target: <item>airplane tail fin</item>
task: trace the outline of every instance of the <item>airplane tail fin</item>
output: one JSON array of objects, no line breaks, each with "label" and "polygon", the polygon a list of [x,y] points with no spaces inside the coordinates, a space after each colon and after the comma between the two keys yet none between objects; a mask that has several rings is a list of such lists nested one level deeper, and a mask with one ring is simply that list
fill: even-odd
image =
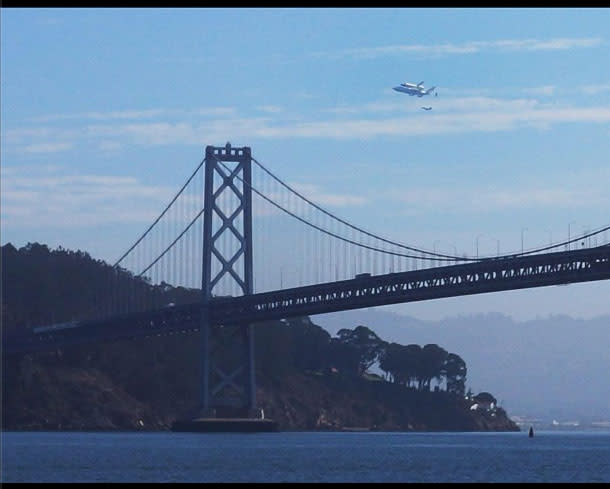
[{"label": "airplane tail fin", "polygon": [[427,90],[426,89],[426,94],[430,94],[431,92],[435,90],[436,87],[434,86],[432,87]]}]

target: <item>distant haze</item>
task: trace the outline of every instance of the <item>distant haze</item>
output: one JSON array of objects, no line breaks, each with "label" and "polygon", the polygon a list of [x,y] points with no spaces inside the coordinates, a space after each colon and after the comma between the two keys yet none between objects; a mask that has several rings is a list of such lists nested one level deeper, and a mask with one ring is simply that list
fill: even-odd
[{"label": "distant haze", "polygon": [[521,322],[499,313],[460,316],[433,321],[425,321],[376,308],[311,316],[312,321],[334,335],[340,329],[346,327],[351,329],[359,325],[366,325],[385,341],[405,344],[414,343],[418,344],[435,343],[463,358],[468,367],[467,384],[474,392],[490,391],[511,416],[527,416],[545,420],[582,421],[610,420],[610,315],[584,320],[561,315]]}]

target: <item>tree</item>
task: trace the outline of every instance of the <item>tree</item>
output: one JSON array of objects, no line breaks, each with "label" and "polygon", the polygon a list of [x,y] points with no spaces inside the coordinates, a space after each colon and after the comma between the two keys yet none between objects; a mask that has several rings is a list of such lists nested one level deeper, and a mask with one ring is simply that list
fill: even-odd
[{"label": "tree", "polygon": [[293,337],[293,343],[294,350],[293,354],[295,367],[299,369],[306,370],[320,371],[328,367],[329,357],[329,347],[331,336],[327,331],[311,322],[309,317],[286,319],[286,327],[291,330]]},{"label": "tree", "polygon": [[442,373],[445,377],[446,381],[446,390],[449,392],[464,396],[467,371],[466,365],[463,359],[459,355],[449,352],[442,368]]},{"label": "tree", "polygon": [[403,347],[402,360],[403,368],[407,386],[411,386],[413,383],[417,383],[419,389],[422,389],[423,375],[422,365],[423,359],[423,351],[420,345],[414,344],[410,344]]},{"label": "tree", "polygon": [[[359,325],[354,330],[344,329],[339,330],[337,334],[339,343],[348,349],[352,349],[357,360],[356,371],[356,375],[360,376],[371,366],[376,362],[386,343],[378,337],[375,333],[365,326]],[[345,354],[349,356],[346,349]]]},{"label": "tree", "polygon": [[289,327],[282,323],[277,321],[265,321],[254,325],[255,351],[255,357],[256,367],[265,375],[275,378],[280,378],[288,371],[292,370],[294,366],[294,358],[293,354],[294,346],[293,336]]},{"label": "tree", "polygon": [[379,368],[386,373],[386,378],[389,378],[391,382],[400,383],[404,384],[404,379],[401,378],[400,373],[400,355],[403,345],[392,342],[393,343],[386,344],[380,353],[379,358]]},{"label": "tree", "polygon": [[421,362],[420,366],[419,377],[420,385],[419,383],[420,390],[430,390],[431,380],[435,378],[439,380],[442,378],[442,369],[448,354],[446,350],[436,344],[426,344],[422,350]]},{"label": "tree", "polygon": [[350,344],[346,344],[336,337],[330,339],[329,350],[330,358],[332,359],[329,366],[334,367],[342,374],[349,376],[358,376],[360,355],[356,347]]},{"label": "tree", "polygon": [[401,385],[410,386],[412,382],[416,382],[420,378],[422,350],[420,346],[415,344],[401,345],[396,343],[386,344],[379,357],[379,365],[381,369],[388,373],[393,382]]},{"label": "tree", "polygon": [[481,402],[491,404],[497,404],[497,401],[495,397],[491,394],[489,392],[483,391],[476,395],[473,399],[478,402]]}]

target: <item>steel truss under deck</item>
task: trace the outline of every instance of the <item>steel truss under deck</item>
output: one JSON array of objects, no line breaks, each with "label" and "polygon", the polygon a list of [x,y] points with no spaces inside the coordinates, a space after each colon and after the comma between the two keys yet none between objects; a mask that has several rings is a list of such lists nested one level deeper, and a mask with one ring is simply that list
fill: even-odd
[{"label": "steel truss under deck", "polygon": [[610,279],[610,246],[604,246],[583,250],[551,253],[521,257],[483,260],[475,263],[448,266],[375,276],[266,293],[240,298],[225,306],[219,302],[215,308],[214,321],[221,321],[223,313],[232,318],[247,317],[254,321],[324,313],[392,304],[491,292]]},{"label": "steel truss under deck", "polygon": [[[242,324],[346,310],[440,298],[610,279],[610,244],[594,248],[519,257],[483,260],[479,262],[367,277],[231,298],[212,298],[204,308],[208,314],[207,319],[211,325]],[[96,341],[191,332],[199,331],[202,321],[202,307],[200,302],[141,313],[126,314],[101,320],[83,321],[76,327],[37,334],[30,333],[10,338],[3,337],[4,354],[51,350],[61,346]]]}]

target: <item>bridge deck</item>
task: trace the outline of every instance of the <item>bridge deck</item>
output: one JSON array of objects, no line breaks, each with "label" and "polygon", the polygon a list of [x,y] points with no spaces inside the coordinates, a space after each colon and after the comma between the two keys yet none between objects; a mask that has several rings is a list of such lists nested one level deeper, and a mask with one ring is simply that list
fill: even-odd
[{"label": "bridge deck", "polygon": [[[439,298],[610,279],[610,244],[594,248],[507,258],[482,260],[478,262],[366,277],[231,298],[216,298],[208,306],[210,324],[232,324],[242,322],[254,323],[269,320]],[[22,334],[10,336],[3,335],[3,352],[7,354],[51,350],[59,347],[88,342],[197,331],[202,321],[203,304],[195,303],[156,310],[114,316],[99,320],[81,321],[66,328],[35,333],[30,330]]]}]

